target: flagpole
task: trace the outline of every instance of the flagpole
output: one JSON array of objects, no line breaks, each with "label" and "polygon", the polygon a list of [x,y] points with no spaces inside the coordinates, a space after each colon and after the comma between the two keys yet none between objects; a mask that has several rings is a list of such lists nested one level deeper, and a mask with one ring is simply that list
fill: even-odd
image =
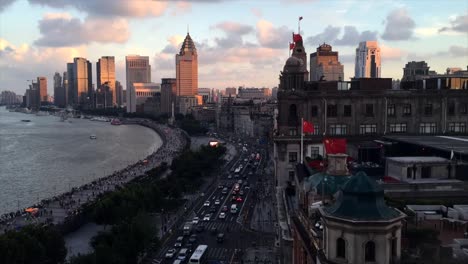
[{"label": "flagpole", "polygon": [[300,148],[301,154],[300,159],[301,157],[301,164],[303,164],[303,138],[304,134],[303,130],[303,126],[304,122],[302,117],[301,119],[301,144]]}]

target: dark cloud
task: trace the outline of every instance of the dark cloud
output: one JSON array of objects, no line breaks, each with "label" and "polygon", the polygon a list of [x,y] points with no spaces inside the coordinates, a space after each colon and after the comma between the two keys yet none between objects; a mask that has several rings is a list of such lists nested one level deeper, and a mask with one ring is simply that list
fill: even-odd
[{"label": "dark cloud", "polygon": [[354,46],[358,44],[359,42],[371,40],[376,40],[377,38],[377,31],[364,31],[360,33],[358,31],[354,26],[345,26],[344,29],[344,33],[342,38],[341,39],[337,39],[334,43],[336,45],[341,45],[345,46],[347,45]]},{"label": "dark cloud", "polygon": [[385,30],[382,36],[382,39],[387,40],[406,40],[410,39],[413,35],[413,31],[415,27],[415,21],[410,17],[405,8],[400,8],[394,10],[389,13],[386,19],[386,25]]},{"label": "dark cloud", "polygon": [[177,48],[172,45],[166,45],[166,47],[160,52],[170,54],[174,54],[178,52]]},{"label": "dark cloud", "polygon": [[66,15],[54,14],[47,17],[45,17],[39,21],[39,29],[42,36],[33,43],[39,46],[59,47],[76,46],[92,42],[109,43],[123,43],[127,41],[130,35],[127,22],[123,19],[108,20],[106,19],[86,18],[83,23],[80,19],[68,17]]},{"label": "dark cloud", "polygon": [[324,31],[316,35],[311,36],[306,39],[306,42],[311,45],[316,46],[317,46],[325,42],[325,43],[329,43],[333,44],[337,38],[341,31],[340,27],[334,27],[330,25],[328,25],[324,30]]},{"label": "dark cloud", "polygon": [[12,4],[15,0],[0,0],[0,12],[4,11],[8,6]]},{"label": "dark cloud", "polygon": [[468,33],[468,12],[467,14],[458,16],[452,21],[450,22],[451,24],[452,25],[448,27],[444,27],[440,29],[439,28],[439,32],[450,31],[454,31],[464,33]]}]

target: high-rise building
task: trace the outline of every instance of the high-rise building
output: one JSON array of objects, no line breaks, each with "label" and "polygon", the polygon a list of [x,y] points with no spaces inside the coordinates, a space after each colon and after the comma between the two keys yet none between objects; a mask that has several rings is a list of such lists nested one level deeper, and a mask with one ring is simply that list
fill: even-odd
[{"label": "high-rise building", "polygon": [[123,105],[123,89],[122,85],[119,81],[115,81],[115,85],[116,101],[117,106],[119,107]]},{"label": "high-rise building", "polygon": [[176,68],[177,90],[177,96],[193,96],[197,95],[198,89],[198,57],[196,47],[188,32],[187,35],[181,47],[179,54],[176,54]]},{"label": "high-rise building", "polygon": [[129,95],[130,100],[127,101],[127,112],[131,113],[138,112],[143,112],[143,105],[147,99],[155,97],[159,93],[160,95],[161,89],[161,85],[157,83],[133,83],[132,88],[129,92],[134,94]]},{"label": "high-rise building", "polygon": [[65,101],[65,90],[63,86],[62,77],[60,74],[61,73],[56,72],[54,75],[54,104],[59,107],[64,107],[66,106]]},{"label": "high-rise building", "polygon": [[380,48],[377,41],[366,41],[364,42],[360,42],[358,48],[356,49],[355,68],[355,78],[381,78],[381,63]]},{"label": "high-rise building", "polygon": [[65,108],[68,105],[69,93],[68,77],[68,73],[66,70],[63,74],[62,83],[63,94],[64,106]]},{"label": "high-rise building", "polygon": [[225,88],[225,91],[224,96],[229,97],[229,96],[234,97],[236,97],[237,93],[237,88],[233,87],[227,87],[229,88]]},{"label": "high-rise building", "polygon": [[130,97],[135,94],[135,91],[133,87],[133,83],[151,83],[151,67],[149,63],[149,56],[130,55],[126,57],[126,92],[127,112],[131,112],[130,104],[129,102],[133,102],[137,99]]},{"label": "high-rise building", "polygon": [[74,90],[75,92],[75,85],[74,80],[75,76],[74,71],[74,63],[67,63],[67,87],[66,91],[67,95],[67,105],[73,105],[75,101],[74,94],[75,96]]},{"label": "high-rise building", "polygon": [[176,83],[176,79],[174,78],[162,78],[161,81],[161,112],[164,113],[168,113],[168,114],[172,113],[172,104],[174,104],[175,106],[176,100],[177,88]]},{"label": "high-rise building", "polygon": [[74,99],[73,103],[76,105],[90,107],[92,100],[93,95],[92,78],[92,66],[90,62],[84,58],[74,58],[73,69],[74,76],[73,99]]},{"label": "high-rise building", "polygon": [[117,105],[117,98],[115,86],[115,61],[114,56],[102,56],[96,64],[97,80],[97,88],[101,88],[103,85],[107,85],[109,91],[112,95],[112,103],[107,105],[113,106]]},{"label": "high-rise building", "polygon": [[324,43],[317,48],[316,52],[310,54],[310,80],[313,81],[325,80],[328,81],[339,81],[344,80],[344,69],[343,65],[339,62],[338,57],[338,52],[332,50],[332,46]]},{"label": "high-rise building", "polygon": [[38,89],[39,102],[46,102],[48,101],[47,92],[47,78],[45,77],[37,77]]}]

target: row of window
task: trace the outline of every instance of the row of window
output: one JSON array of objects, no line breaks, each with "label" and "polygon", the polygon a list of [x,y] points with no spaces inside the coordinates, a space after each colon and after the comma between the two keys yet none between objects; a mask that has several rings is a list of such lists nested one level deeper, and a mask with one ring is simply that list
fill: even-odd
[{"label": "row of window", "polygon": [[[327,105],[327,117],[338,117],[338,105]],[[412,104],[404,104],[402,108],[402,116],[412,116]],[[365,104],[365,116],[374,117],[374,104]],[[387,116],[392,117],[396,116],[396,104],[391,104],[387,106]],[[343,117],[352,117],[352,105],[343,105]],[[425,104],[423,110],[423,114],[430,117],[433,113],[433,104]],[[459,104],[459,114],[468,114],[468,104]],[[455,103],[450,103],[447,108],[447,115],[455,115]],[[312,106],[311,111],[311,117],[318,117],[318,106]]]},{"label": "row of window", "polygon": [[[329,126],[328,133],[331,135],[348,135],[348,125],[344,124],[330,124]],[[419,123],[419,133],[424,134],[432,134],[437,133],[437,123]],[[466,133],[466,123],[462,122],[449,122],[448,125],[448,132],[453,133]],[[359,127],[359,134],[363,135],[368,134],[377,134],[377,124],[361,124]],[[389,133],[407,133],[407,123],[390,123],[389,126]],[[292,127],[289,132],[289,136],[298,136],[298,130]],[[320,130],[319,125],[314,124],[314,131],[313,135],[320,135]]]}]

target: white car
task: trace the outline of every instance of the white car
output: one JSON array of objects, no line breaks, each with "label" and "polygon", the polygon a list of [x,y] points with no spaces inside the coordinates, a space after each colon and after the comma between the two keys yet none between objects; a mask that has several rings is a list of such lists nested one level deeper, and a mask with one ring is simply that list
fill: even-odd
[{"label": "white car", "polygon": [[176,249],[172,248],[170,249],[166,252],[165,257],[169,259],[174,257],[176,253]]},{"label": "white car", "polygon": [[214,204],[216,205],[220,205],[220,200],[218,199],[216,199]]},{"label": "white car", "polygon": [[226,214],[223,212],[222,211],[219,215],[219,219],[225,219],[226,218]]},{"label": "white car", "polygon": [[192,221],[193,224],[198,224],[199,220],[199,217],[194,217]]},{"label": "white car", "polygon": [[211,214],[206,214],[203,219],[203,221],[210,221],[211,219]]},{"label": "white car", "polygon": [[209,207],[210,205],[210,201],[205,201],[204,205],[205,207]]}]

